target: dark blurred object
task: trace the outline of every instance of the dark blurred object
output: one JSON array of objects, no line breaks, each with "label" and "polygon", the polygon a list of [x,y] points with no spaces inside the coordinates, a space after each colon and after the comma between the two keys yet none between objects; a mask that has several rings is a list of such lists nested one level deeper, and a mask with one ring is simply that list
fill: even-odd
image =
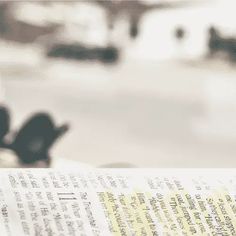
[{"label": "dark blurred object", "polygon": [[183,40],[186,34],[184,29],[181,27],[177,27],[175,31],[175,35],[176,39],[181,40]]},{"label": "dark blurred object", "polygon": [[9,112],[7,108],[3,106],[0,106],[0,148],[4,147],[6,146],[4,142],[4,138],[9,131],[10,129],[10,117]]},{"label": "dark blurred object", "polygon": [[10,17],[9,8],[9,4],[5,3],[0,3],[0,33],[3,34],[7,32],[8,30],[8,25],[7,21],[8,22]]},{"label": "dark blurred object", "polygon": [[139,27],[136,21],[132,21],[134,22],[131,22],[130,29],[130,37],[132,38],[136,38],[139,34]]},{"label": "dark blurred object", "polygon": [[0,2],[0,37],[4,39],[21,43],[31,43],[33,42],[41,36],[42,36],[56,32],[59,26],[58,24],[50,24],[43,26],[36,25],[32,23],[24,22],[15,19],[14,14],[11,9],[15,6],[13,2],[2,1],[4,2]]},{"label": "dark blurred object", "polygon": [[57,139],[63,135],[69,128],[66,124],[59,127],[56,127],[53,121],[49,115],[44,113],[38,113],[29,119],[22,127],[19,131],[10,147],[17,155],[19,158],[21,163],[26,164],[30,164],[34,163],[38,161],[45,161],[49,167],[51,159],[49,153],[50,149]]},{"label": "dark blurred object", "polygon": [[211,57],[212,56],[214,56],[219,52],[226,54],[229,58],[230,60],[235,62],[236,60],[236,38],[230,37],[226,37],[222,36],[220,32],[214,27],[210,27],[209,32],[209,40],[208,45]]},{"label": "dark blurred object", "polygon": [[8,149],[14,151],[19,159],[21,164],[33,164],[39,161],[42,161],[48,165],[46,166],[50,166],[51,159],[49,153],[50,149],[57,139],[67,132],[70,127],[66,124],[65,124],[57,128],[52,119],[48,114],[44,113],[38,113],[33,116],[27,121],[25,123],[15,136],[10,138],[12,139],[6,141],[5,139],[6,135],[10,134],[10,117],[8,109],[4,106],[0,106],[0,148],[4,149]]},{"label": "dark blurred object", "polygon": [[91,48],[77,44],[55,44],[57,45],[52,46],[47,53],[48,58],[49,57],[55,57],[72,59],[79,60],[96,60],[100,61],[104,63],[115,63],[119,58],[119,50],[116,48],[111,46],[102,48],[103,47],[95,47]]},{"label": "dark blurred object", "polygon": [[220,34],[216,28],[212,26],[213,27],[210,27],[208,32],[209,34],[209,39],[208,46],[211,54],[213,54],[217,52],[222,49],[221,42],[222,40]]}]

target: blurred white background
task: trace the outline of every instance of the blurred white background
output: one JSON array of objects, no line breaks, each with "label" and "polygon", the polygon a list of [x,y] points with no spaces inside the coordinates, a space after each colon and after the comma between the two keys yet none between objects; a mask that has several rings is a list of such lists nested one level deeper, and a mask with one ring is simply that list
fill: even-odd
[{"label": "blurred white background", "polygon": [[[129,16],[124,12],[116,19],[112,31],[107,28],[106,7],[99,4],[85,2],[71,3],[52,3],[48,4],[34,3],[8,3],[11,14],[9,18],[10,25],[29,24],[33,27],[47,27],[52,23],[56,30],[47,34],[42,34],[28,42],[22,42],[17,38],[20,34],[5,31],[0,38],[0,64],[1,86],[4,91],[4,102],[11,110],[13,129],[17,130],[23,122],[34,112],[45,111],[51,114],[57,123],[68,121],[71,126],[70,130],[57,144],[52,150],[53,158],[61,157],[98,166],[114,163],[128,163],[140,167],[232,167],[236,165],[236,63],[228,58],[223,51],[210,58],[208,45],[209,37],[208,29],[213,25],[226,37],[236,37],[235,1],[202,1],[202,3],[196,3],[162,9],[152,9],[141,16],[139,32],[135,39],[129,38]],[[45,51],[55,43],[74,44],[82,44],[88,47],[104,47],[111,45],[117,47],[120,53],[119,62],[106,64],[89,60],[83,61],[47,57]],[[175,31],[179,27],[185,31],[183,38],[175,38]],[[145,6],[150,3],[142,2]]]}]

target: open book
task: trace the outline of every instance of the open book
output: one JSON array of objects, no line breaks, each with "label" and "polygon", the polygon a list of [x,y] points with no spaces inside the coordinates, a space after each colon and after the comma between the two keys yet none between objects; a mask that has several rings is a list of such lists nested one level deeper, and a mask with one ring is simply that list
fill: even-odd
[{"label": "open book", "polygon": [[155,235],[236,235],[236,170],[231,169],[111,169],[90,169],[64,171],[49,169],[5,169],[0,171],[0,236],[9,235],[62,236],[76,235],[74,236],[97,235],[105,236],[114,235],[150,236]]}]

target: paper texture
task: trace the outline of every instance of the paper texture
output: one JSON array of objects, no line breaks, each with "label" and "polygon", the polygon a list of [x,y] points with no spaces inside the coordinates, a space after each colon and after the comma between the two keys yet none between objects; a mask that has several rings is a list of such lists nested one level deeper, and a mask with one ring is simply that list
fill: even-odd
[{"label": "paper texture", "polygon": [[9,235],[63,236],[74,235],[78,236],[93,235],[128,235],[142,236],[159,235],[236,235],[236,171],[232,169],[218,169],[214,170],[204,169],[92,169],[74,171],[62,171],[50,169],[6,169],[0,171],[0,236]]}]

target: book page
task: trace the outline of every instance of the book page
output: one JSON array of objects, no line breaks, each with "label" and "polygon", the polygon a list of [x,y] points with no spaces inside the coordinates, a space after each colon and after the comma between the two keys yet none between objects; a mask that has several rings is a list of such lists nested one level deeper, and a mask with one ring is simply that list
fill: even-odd
[{"label": "book page", "polygon": [[236,172],[232,169],[104,169],[95,169],[64,171],[49,169],[6,169],[0,171],[0,235],[35,235],[39,236],[52,235],[77,235],[83,236],[88,235],[143,235],[236,235]]}]

